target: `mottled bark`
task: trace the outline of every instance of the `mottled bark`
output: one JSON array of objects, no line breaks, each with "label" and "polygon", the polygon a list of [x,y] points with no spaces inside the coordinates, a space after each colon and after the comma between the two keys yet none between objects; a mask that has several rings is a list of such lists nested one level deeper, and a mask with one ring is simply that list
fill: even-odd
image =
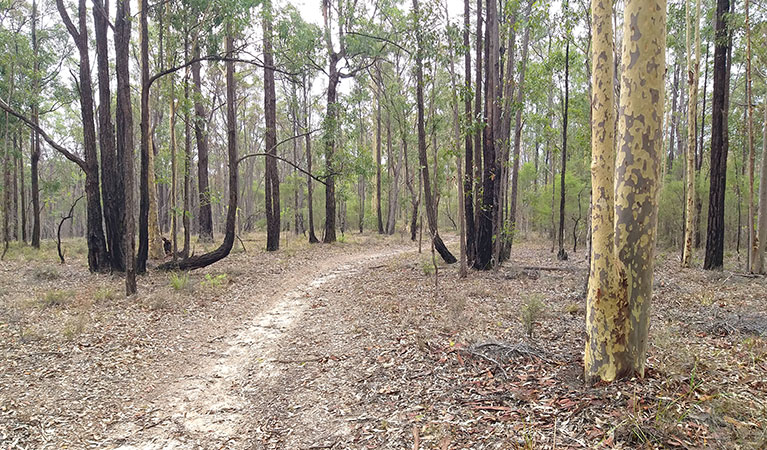
[{"label": "mottled bark", "polygon": [[697,108],[700,50],[700,0],[696,0],[696,12],[694,25],[695,41],[694,55],[691,48],[690,11],[690,0],[686,0],[686,40],[689,96],[687,122],[688,131],[687,142],[686,169],[686,195],[685,218],[685,233],[683,246],[682,267],[689,267],[692,252],[695,229],[695,199],[696,195],[695,182],[695,161],[697,137],[696,128]]},{"label": "mottled bark", "polygon": [[587,305],[585,371],[587,382],[610,381],[636,374],[644,376],[657,225],[657,204],[661,167],[664,163],[662,129],[664,94],[666,4],[665,0],[628,0],[625,7],[621,72],[620,108],[618,114],[618,144],[613,173],[613,76],[611,14],[610,4],[603,0],[592,0],[592,20],[594,28],[592,89],[592,193],[593,197],[592,218],[593,255],[591,262]]}]

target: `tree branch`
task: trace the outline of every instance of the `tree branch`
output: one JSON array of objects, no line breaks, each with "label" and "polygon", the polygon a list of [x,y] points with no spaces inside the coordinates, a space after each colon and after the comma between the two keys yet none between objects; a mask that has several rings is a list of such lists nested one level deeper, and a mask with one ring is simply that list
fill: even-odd
[{"label": "tree branch", "polygon": [[321,130],[321,127],[304,133],[286,138],[279,142],[274,146],[265,152],[259,153],[253,153],[240,157],[237,161],[237,165],[244,160],[253,157],[259,156],[272,157],[286,163],[301,172],[309,176],[316,181],[324,185],[327,185],[326,181],[319,177],[307,171],[291,161],[276,155],[269,153],[272,150],[287,142],[309,135]]},{"label": "tree branch", "polygon": [[30,128],[35,131],[52,147],[68,159],[76,164],[85,172],[87,173],[85,161],[81,158],[57,143],[43,130],[29,119],[14,110],[1,99],[0,100],[0,108],[23,122]]}]

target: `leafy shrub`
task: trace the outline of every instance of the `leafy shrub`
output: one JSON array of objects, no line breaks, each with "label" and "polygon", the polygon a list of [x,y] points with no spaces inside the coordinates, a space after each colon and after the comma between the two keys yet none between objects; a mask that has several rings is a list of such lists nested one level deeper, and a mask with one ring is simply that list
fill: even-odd
[{"label": "leafy shrub", "polygon": [[171,272],[169,275],[170,284],[172,288],[176,291],[186,290],[189,285],[189,281],[190,281],[188,272]]},{"label": "leafy shrub", "polygon": [[531,295],[525,301],[520,311],[520,320],[522,323],[526,333],[529,337],[533,337],[534,328],[537,321],[542,317],[545,307],[545,306],[540,299],[539,296]]}]

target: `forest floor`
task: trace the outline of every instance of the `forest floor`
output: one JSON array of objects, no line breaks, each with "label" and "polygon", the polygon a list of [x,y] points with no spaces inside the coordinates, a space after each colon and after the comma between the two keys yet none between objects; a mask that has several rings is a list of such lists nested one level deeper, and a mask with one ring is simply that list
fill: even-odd
[{"label": "forest floor", "polygon": [[585,254],[582,250],[560,263],[544,242],[515,243],[511,261],[495,272],[473,272],[459,280],[457,266],[438,265],[437,279],[428,247],[420,256],[416,245],[396,236],[347,235],[344,243],[311,246],[292,236],[278,253],[264,253],[264,235],[248,236],[227,260],[188,275],[153,272],[139,279],[139,296],[125,300],[121,278],[87,273],[83,241],[65,242],[72,259],[59,266],[52,244],[38,254],[24,247],[13,247],[0,269],[0,449],[91,448],[152,449],[311,449],[704,448],[767,448],[767,280],[738,273],[733,255],[722,272],[678,268],[678,253],[658,251],[646,378],[588,387],[583,382]]}]

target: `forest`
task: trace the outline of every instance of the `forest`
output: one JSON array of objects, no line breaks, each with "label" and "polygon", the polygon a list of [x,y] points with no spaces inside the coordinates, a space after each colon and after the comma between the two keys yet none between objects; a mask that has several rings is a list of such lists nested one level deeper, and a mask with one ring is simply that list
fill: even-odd
[{"label": "forest", "polygon": [[758,0],[0,0],[0,228],[0,448],[214,449],[363,449],[767,448],[767,2]]}]

